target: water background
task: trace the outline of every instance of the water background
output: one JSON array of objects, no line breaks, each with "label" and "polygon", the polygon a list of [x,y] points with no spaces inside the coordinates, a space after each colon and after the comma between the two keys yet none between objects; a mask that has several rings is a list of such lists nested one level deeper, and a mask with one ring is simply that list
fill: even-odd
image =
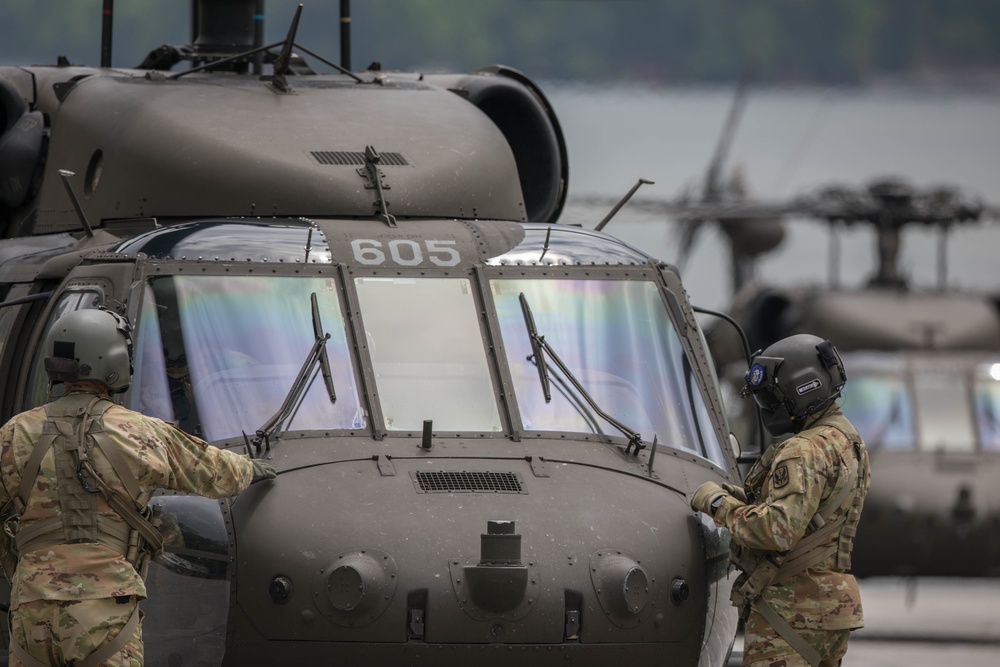
[{"label": "water background", "polygon": [[[960,91],[945,87],[925,88],[888,87],[871,89],[751,89],[723,174],[738,165],[743,168],[751,195],[772,200],[804,194],[819,186],[836,183],[858,188],[877,176],[903,177],[919,188],[947,184],[1000,207],[1000,90]],[[734,88],[715,87],[681,88],[600,87],[549,83],[542,86],[561,123],[569,152],[570,184],[566,210],[560,220],[594,227],[610,208],[580,205],[576,200],[594,194],[617,200],[641,177],[656,182],[640,188],[634,198],[673,199],[686,187],[701,185],[734,96]],[[758,279],[771,284],[825,283],[827,277],[829,232],[822,223],[793,220],[786,227],[785,243],[759,264]],[[968,225],[952,232],[948,241],[949,284],[1000,294],[1000,223]],[[725,272],[726,245],[714,229],[705,229],[684,266],[683,279],[695,304],[722,309],[730,299],[729,277]],[[667,219],[624,207],[605,230],[665,261],[677,262],[678,225]],[[937,232],[909,226],[903,237],[901,256],[903,271],[918,289],[936,285]],[[856,226],[841,237],[842,283],[851,287],[864,283],[874,270],[874,241],[870,230]]]}]

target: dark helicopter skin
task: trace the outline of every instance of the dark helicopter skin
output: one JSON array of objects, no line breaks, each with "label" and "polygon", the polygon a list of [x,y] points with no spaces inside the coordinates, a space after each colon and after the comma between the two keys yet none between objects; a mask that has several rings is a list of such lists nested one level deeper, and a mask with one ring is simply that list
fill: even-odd
[{"label": "dark helicopter skin", "polygon": [[[951,189],[917,190],[896,179],[884,179],[860,190],[828,189],[798,202],[798,212],[834,223],[874,224],[880,260],[877,272],[865,287],[853,289],[826,286],[782,287],[749,283],[737,294],[730,314],[743,325],[753,349],[764,348],[784,336],[808,332],[832,340],[841,352],[849,375],[841,406],[868,444],[873,480],[855,540],[853,572],[860,576],[1000,576],[1000,307],[994,296],[946,287],[942,270],[937,289],[910,288],[898,271],[896,256],[902,231],[908,225],[941,225],[943,238],[955,225],[974,222],[997,214]],[[732,333],[719,326],[710,335],[719,365],[733,363],[733,381],[741,383],[745,364],[736,361],[738,345]],[[756,431],[745,418],[735,418],[734,427],[746,443],[753,441]]]},{"label": "dark helicopter skin", "polygon": [[705,480],[738,480],[722,399],[707,345],[676,270],[608,235],[556,222],[566,194],[566,151],[556,117],[538,88],[520,73],[497,67],[473,75],[310,74],[299,64],[279,85],[253,74],[198,72],[176,78],[157,70],[68,67],[0,67],[5,116],[0,151],[5,186],[0,204],[0,359],[2,419],[49,400],[39,347],[53,321],[70,310],[102,304],[127,314],[134,327],[135,375],[122,404],[177,424],[217,445],[269,459],[279,475],[230,502],[163,494],[152,503],[167,546],[149,570],[144,635],[148,665],[347,664],[548,664],[724,665],[732,645],[737,617],[729,602],[728,536],[688,508],[688,495]]}]

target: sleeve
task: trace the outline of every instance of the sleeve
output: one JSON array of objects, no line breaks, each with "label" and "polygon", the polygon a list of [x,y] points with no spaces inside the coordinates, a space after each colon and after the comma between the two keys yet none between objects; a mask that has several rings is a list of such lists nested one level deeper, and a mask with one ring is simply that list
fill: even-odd
[{"label": "sleeve", "polygon": [[[2,481],[0,485],[0,521],[4,521],[13,508],[11,503],[12,493],[7,488],[11,475],[8,471],[14,470],[13,441],[13,422],[8,422],[0,431],[0,466]],[[13,542],[5,530],[0,529],[0,566],[8,582],[12,581],[17,562]]]},{"label": "sleeve", "polygon": [[12,493],[8,489],[8,480],[11,479],[16,470],[13,452],[13,422],[9,422],[0,429],[0,476],[2,476],[2,484],[0,484],[0,508],[5,507],[12,497]]},{"label": "sleeve", "polygon": [[796,436],[785,443],[772,461],[767,477],[762,502],[755,505],[745,505],[734,499],[721,505],[715,516],[716,522],[726,527],[737,544],[755,550],[784,552],[792,549],[805,533],[820,504],[825,485],[825,475],[818,467],[819,459],[814,444],[808,439]]},{"label": "sleeve", "polygon": [[156,431],[155,438],[165,446],[169,467],[166,488],[213,498],[220,498],[238,495],[250,485],[253,477],[253,466],[250,458],[208,445],[205,441],[190,435],[171,425],[156,419],[149,419],[148,427]]}]

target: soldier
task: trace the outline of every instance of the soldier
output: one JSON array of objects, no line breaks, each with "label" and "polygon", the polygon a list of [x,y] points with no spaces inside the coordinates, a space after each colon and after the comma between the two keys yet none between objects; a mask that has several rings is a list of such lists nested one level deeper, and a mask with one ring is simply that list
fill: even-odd
[{"label": "soldier", "polygon": [[214,447],[163,422],[114,404],[109,395],[127,390],[132,375],[132,343],[129,323],[122,317],[103,309],[86,309],[67,314],[57,321],[47,336],[45,366],[51,383],[64,383],[64,395],[51,403],[17,415],[0,429],[0,502],[4,519],[4,571],[10,581],[11,665],[142,666],[143,650],[138,602],[145,597],[144,568],[161,547],[161,536],[148,522],[147,503],[155,489],[164,488],[218,498],[238,495],[254,481],[276,477],[272,466]]},{"label": "soldier", "polygon": [[852,543],[870,481],[868,455],[862,439],[835,403],[847,379],[840,355],[829,341],[802,333],[779,341],[755,356],[746,374],[742,396],[752,395],[760,407],[765,427],[771,435],[796,434],[768,449],[749,471],[744,488],[707,482],[701,485],[692,497],[691,508],[711,515],[717,525],[727,528],[732,538],[731,559],[742,572],[733,586],[733,599],[746,623],[743,665],[756,667],[837,666],[846,652],[850,631],[863,626],[862,606],[856,579],[849,574]]}]

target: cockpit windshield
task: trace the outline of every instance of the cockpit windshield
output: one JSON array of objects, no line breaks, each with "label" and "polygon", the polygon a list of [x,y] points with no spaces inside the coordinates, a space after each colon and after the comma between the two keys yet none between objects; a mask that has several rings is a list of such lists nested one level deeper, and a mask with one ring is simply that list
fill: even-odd
[{"label": "cockpit windshield", "polygon": [[977,425],[981,443],[984,450],[1000,452],[1000,362],[989,362],[979,366],[976,374],[974,388],[974,397]]},{"label": "cockpit windshield", "polygon": [[656,436],[661,444],[687,449],[718,462],[719,456],[710,442],[716,441],[706,422],[699,419],[698,406],[703,406],[702,398],[686,379],[690,372],[683,350],[671,323],[657,285],[651,281],[503,279],[490,282],[523,429],[531,431],[564,431],[620,435],[611,425],[601,419],[555,368],[548,368],[552,384],[550,403],[545,400],[519,298],[523,292],[531,309],[538,334],[544,337],[602,410],[640,434],[647,443]]},{"label": "cockpit windshield", "polygon": [[194,276],[154,277],[146,287],[138,328],[131,408],[178,424],[180,428],[209,440],[232,438],[259,428],[280,407],[315,339],[309,294],[316,293],[326,332],[331,335],[327,348],[337,389],[337,403],[331,403],[321,379],[309,386],[296,413],[289,419],[289,429],[358,429],[367,422],[359,398],[342,315],[334,281],[316,277]]},{"label": "cockpit windshield", "polygon": [[[346,286],[333,277],[200,275],[156,276],[147,282],[137,326],[135,372],[129,406],[209,440],[235,439],[260,429],[282,404],[315,341],[309,295],[315,291],[324,330],[332,336],[326,344],[337,397],[332,403],[322,380],[313,378],[299,407],[284,425],[289,430],[354,430],[373,427],[392,433],[419,435],[426,420],[436,432],[498,434],[515,430],[623,436],[586,403],[563,374],[549,370],[554,383],[551,403],[542,394],[519,299],[522,292],[533,308],[538,329],[600,409],[642,436],[643,441],[687,450],[721,465],[726,464],[701,393],[657,283],[647,280],[521,278],[490,280],[485,294],[470,276],[357,276]],[[517,409],[502,410],[501,376],[509,369]],[[494,306],[505,358],[492,355],[491,312]],[[348,323],[341,304],[355,299],[358,311]],[[359,333],[356,343],[347,335],[353,325]],[[360,377],[368,378],[367,393],[359,388]]]},{"label": "cockpit windshield", "polygon": [[386,278],[362,277],[355,279],[365,331],[366,345],[372,361],[385,427],[389,431],[421,431],[424,420],[431,420],[434,431],[464,431],[497,432],[502,430],[493,383],[489,372],[483,337],[471,284],[467,278]]},{"label": "cockpit windshield", "polygon": [[887,373],[861,373],[849,371],[849,380],[844,390],[842,409],[864,440],[870,449],[900,450],[913,449],[916,441],[911,392],[903,376]]},{"label": "cockpit windshield", "polygon": [[868,353],[844,356],[850,378],[844,391],[843,410],[871,449],[969,452],[977,450],[1000,451],[1000,363],[958,355],[916,356]]}]

